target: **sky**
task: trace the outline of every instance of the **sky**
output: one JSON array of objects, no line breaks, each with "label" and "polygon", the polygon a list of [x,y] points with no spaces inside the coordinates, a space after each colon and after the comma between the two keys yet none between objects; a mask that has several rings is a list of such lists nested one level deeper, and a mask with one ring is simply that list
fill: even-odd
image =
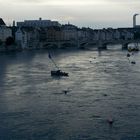
[{"label": "sky", "polygon": [[[133,14],[138,13],[140,13],[140,0],[0,0],[0,8],[1,10],[0,15],[6,23],[8,25],[12,24],[13,20],[18,21],[37,19],[39,19],[39,17],[42,17],[42,19],[48,19],[58,21],[62,24],[70,23],[75,25],[79,27],[89,27],[95,29],[113,27],[111,28],[128,27],[132,27],[132,20]],[[140,16],[137,16],[137,24],[140,25]]]}]

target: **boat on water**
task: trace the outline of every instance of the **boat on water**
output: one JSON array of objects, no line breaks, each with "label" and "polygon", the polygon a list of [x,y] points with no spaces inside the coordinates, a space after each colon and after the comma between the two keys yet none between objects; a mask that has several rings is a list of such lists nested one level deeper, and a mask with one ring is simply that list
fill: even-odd
[{"label": "boat on water", "polygon": [[69,76],[68,73],[64,72],[60,70],[52,70],[51,72],[51,76],[67,76],[68,77]]},{"label": "boat on water", "polygon": [[131,64],[136,64],[136,62],[134,61],[132,61]]},{"label": "boat on water", "polygon": [[51,57],[50,52],[48,56],[50,58],[57,69],[58,70],[52,70],[51,72],[51,76],[59,76],[57,77],[63,76],[67,76],[68,77],[69,76],[68,73],[61,71],[52,58],[52,55]]}]

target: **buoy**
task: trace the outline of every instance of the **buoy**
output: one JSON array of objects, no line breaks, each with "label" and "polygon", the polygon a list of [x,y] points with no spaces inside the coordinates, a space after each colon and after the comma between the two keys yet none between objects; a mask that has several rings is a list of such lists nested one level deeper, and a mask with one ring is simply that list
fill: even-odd
[{"label": "buoy", "polygon": [[69,92],[66,90],[62,91],[66,94]]},{"label": "buoy", "polygon": [[62,93],[66,94],[71,91],[68,89],[62,91],[64,92]]},{"label": "buoy", "polygon": [[128,52],[127,57],[130,57],[130,54]]}]

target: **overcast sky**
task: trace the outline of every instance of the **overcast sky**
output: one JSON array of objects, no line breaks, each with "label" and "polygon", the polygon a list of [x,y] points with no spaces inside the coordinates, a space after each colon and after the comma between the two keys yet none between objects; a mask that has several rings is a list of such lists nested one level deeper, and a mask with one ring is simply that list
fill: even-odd
[{"label": "overcast sky", "polygon": [[[28,19],[37,19],[42,16],[42,19],[46,19],[57,20],[61,23],[64,24],[69,22],[76,25],[80,27],[85,26],[85,27],[98,28],[104,28],[111,27],[115,28],[120,27],[131,27],[132,25],[132,17],[134,13],[140,13],[140,0],[0,0],[0,10],[1,16],[8,25],[14,20],[16,21],[20,21]],[[137,16],[137,24],[139,24],[140,26],[140,16]]]}]

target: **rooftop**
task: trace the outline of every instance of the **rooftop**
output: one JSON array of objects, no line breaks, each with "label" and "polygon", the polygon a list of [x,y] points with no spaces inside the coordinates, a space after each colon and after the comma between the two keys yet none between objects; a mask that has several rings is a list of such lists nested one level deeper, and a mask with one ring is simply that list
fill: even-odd
[{"label": "rooftop", "polygon": [[0,18],[0,26],[6,25],[2,18]]}]

